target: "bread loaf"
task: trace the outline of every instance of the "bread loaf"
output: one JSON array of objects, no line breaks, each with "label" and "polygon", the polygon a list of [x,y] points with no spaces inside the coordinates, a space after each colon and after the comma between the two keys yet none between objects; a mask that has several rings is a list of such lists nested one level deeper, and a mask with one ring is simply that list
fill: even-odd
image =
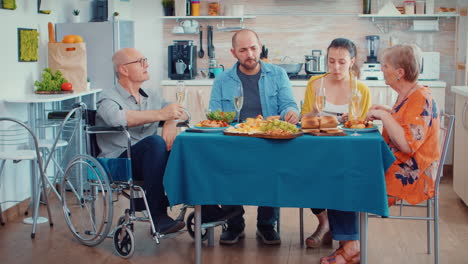
[{"label": "bread loaf", "polygon": [[303,116],[301,120],[301,127],[305,129],[318,129],[320,126],[320,118],[318,117]]},{"label": "bread loaf", "polygon": [[320,122],[320,128],[336,128],[339,123],[336,117],[334,116],[322,116]]}]

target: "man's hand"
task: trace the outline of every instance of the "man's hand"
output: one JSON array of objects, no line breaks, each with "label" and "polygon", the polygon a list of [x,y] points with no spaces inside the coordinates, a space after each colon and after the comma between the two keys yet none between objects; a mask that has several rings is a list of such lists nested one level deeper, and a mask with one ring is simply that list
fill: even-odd
[{"label": "man's hand", "polygon": [[162,138],[165,140],[167,148],[167,151],[170,151],[171,149],[176,136],[177,136],[177,126],[176,128],[177,122],[173,121],[166,121],[162,129]]},{"label": "man's hand", "polygon": [[161,116],[160,120],[166,121],[169,120],[174,120],[181,119],[184,115],[184,109],[182,105],[176,103],[172,103],[163,108],[159,110],[159,112]]},{"label": "man's hand", "polygon": [[284,117],[284,119],[287,123],[288,122],[292,124],[297,124],[299,120],[298,114],[294,111],[293,110],[289,111]]}]

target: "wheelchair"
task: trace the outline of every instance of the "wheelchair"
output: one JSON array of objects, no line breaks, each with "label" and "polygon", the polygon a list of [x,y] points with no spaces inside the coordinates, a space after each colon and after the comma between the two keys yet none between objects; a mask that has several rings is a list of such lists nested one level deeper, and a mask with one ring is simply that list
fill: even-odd
[{"label": "wheelchair", "polygon": [[[85,104],[80,103],[70,111],[76,111],[84,124],[84,136],[87,154],[79,154],[72,158],[65,170],[61,184],[62,200],[62,206],[67,224],[74,237],[81,243],[90,247],[98,245],[106,238],[112,238],[116,254],[124,258],[129,258],[133,255],[135,247],[134,228],[133,222],[137,221],[150,222],[152,238],[158,245],[161,238],[174,237],[185,231],[180,231],[169,234],[161,234],[156,230],[145,195],[141,182],[134,181],[132,177],[131,156],[131,146],[130,135],[125,127],[99,127],[95,126],[96,111],[87,109]],[[100,151],[96,139],[96,135],[102,133],[124,133],[128,137],[127,158],[96,158]],[[118,201],[120,194],[129,199],[130,207],[124,211],[124,215],[118,218],[117,225],[112,228],[114,210],[113,203]],[[178,217],[184,217],[185,212]],[[137,216],[137,212],[143,215]]]}]

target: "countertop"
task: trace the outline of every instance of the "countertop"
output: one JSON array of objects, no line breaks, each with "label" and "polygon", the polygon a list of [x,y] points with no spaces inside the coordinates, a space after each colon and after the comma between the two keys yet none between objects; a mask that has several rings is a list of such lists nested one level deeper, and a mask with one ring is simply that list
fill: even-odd
[{"label": "countertop", "polygon": [[[213,82],[213,79],[196,79],[194,80],[184,80],[186,86],[212,86]],[[438,80],[432,81],[419,80],[418,83],[433,88],[446,88],[446,83],[442,81]],[[389,87],[385,83],[385,81],[363,80],[366,85],[370,87]],[[306,87],[308,80],[291,80],[291,85],[298,87]],[[178,80],[162,80],[160,84],[167,86],[175,86]]]},{"label": "countertop", "polygon": [[96,94],[102,91],[102,89],[95,89],[97,88],[86,91],[82,91],[64,94],[39,94],[31,93],[14,96],[0,97],[0,100],[4,100],[5,102],[12,103],[40,103],[57,102],[66,100],[78,97],[92,94]]},{"label": "countertop", "polygon": [[468,97],[468,86],[452,86],[451,89],[452,92],[458,94],[456,95],[461,95],[467,97]]}]

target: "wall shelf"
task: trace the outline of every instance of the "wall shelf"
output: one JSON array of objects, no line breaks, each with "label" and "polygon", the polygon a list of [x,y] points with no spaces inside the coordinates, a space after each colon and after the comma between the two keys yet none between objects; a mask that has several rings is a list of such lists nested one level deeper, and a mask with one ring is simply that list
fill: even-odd
[{"label": "wall shelf", "polygon": [[[407,21],[420,20],[435,20],[439,21],[440,18],[445,18],[449,19],[453,17],[457,17],[460,15],[457,13],[438,13],[436,14],[423,14],[403,15],[405,14],[399,15],[391,15],[369,14],[357,14],[361,18],[369,18],[379,30],[383,33],[388,33],[390,29],[390,20],[403,20]],[[433,30],[421,30],[427,32]],[[377,20],[382,21],[377,23]],[[436,29],[432,31],[437,31]]]},{"label": "wall shelf", "polygon": [[206,19],[222,19],[220,20],[229,19],[240,20],[240,22],[243,22],[245,18],[246,19],[253,19],[257,17],[253,16],[163,16],[162,19],[174,19],[177,21],[181,20],[182,19],[189,19],[193,20]]}]

